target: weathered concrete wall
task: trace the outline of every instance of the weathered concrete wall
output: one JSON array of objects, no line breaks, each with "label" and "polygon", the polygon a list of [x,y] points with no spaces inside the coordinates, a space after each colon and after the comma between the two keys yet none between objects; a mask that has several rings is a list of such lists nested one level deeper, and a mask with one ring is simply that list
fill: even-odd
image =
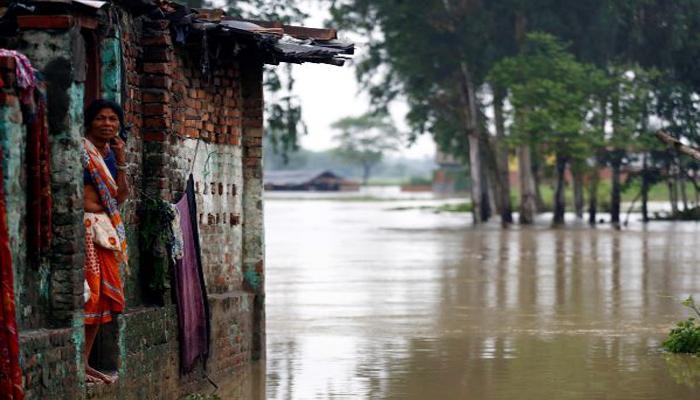
[{"label": "weathered concrete wall", "polygon": [[[71,50],[82,43],[78,28],[47,32],[36,30],[25,30],[20,33],[19,49],[30,58],[34,67],[44,74],[47,90],[47,110],[51,151],[51,186],[53,205],[52,245],[49,253],[30,265],[25,262],[23,267],[15,265],[21,287],[16,296],[19,313],[21,362],[25,373],[25,386],[29,398],[79,398],[84,392],[84,370],[81,356],[84,342],[81,308],[82,304],[83,276],[82,171],[80,156],[82,131],[83,83],[75,79],[76,60]],[[26,217],[25,208],[12,208],[23,212],[22,218]],[[26,126],[19,137],[25,137]],[[26,242],[26,238],[22,235],[19,240]]]},{"label": "weathered concrete wall", "polygon": [[265,350],[265,303],[264,280],[264,252],[263,183],[262,179],[263,163],[262,157],[263,117],[263,93],[262,86],[258,84],[262,79],[262,65],[250,59],[242,65],[241,72],[242,77],[243,123],[243,134],[244,192],[243,198],[244,220],[243,266],[246,287],[255,294],[253,308],[253,357],[257,359],[264,358]]},{"label": "weathered concrete wall", "polygon": [[[26,30],[20,34],[19,47],[45,75],[48,87],[54,223],[54,241],[50,253],[36,266],[27,265],[25,248],[14,246],[22,357],[28,399],[62,398],[125,399],[175,399],[192,392],[211,388],[200,365],[189,376],[180,377],[176,311],[168,292],[162,300],[163,307],[152,305],[144,295],[138,242],[140,222],[137,211],[144,196],[157,196],[170,202],[180,198],[190,169],[194,175],[203,266],[211,315],[211,347],[207,373],[214,382],[235,379],[242,365],[263,355],[264,303],[262,205],[262,64],[244,59],[211,60],[209,71],[200,70],[201,55],[187,46],[173,45],[167,22],[136,18],[118,9],[122,23],[115,29],[110,29],[101,42],[102,96],[122,102],[131,131],[127,146],[128,172],[134,195],[121,207],[129,244],[130,273],[123,272],[128,309],[111,324],[104,327],[96,345],[102,365],[119,369],[119,384],[85,388],[82,358],[84,331],[82,312],[83,271],[82,170],[80,159],[84,86],[83,59],[76,55],[84,44],[78,27],[52,31]],[[26,215],[23,168],[24,130],[15,96],[11,93],[0,102],[0,140],[7,153],[6,182],[11,198],[13,243],[24,243],[25,234],[23,220]]]}]

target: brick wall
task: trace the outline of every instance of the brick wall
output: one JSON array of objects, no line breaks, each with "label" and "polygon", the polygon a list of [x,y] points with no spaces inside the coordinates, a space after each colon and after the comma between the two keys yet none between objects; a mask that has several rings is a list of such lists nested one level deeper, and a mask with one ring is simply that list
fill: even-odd
[{"label": "brick wall", "polygon": [[[108,30],[102,49],[112,56],[103,55],[103,90],[117,100],[120,96],[132,132],[127,144],[128,171],[134,195],[121,207],[128,234],[131,273],[124,276],[128,310],[113,324],[104,328],[96,346],[105,354],[106,364],[119,368],[119,384],[85,389],[81,355],[84,344],[81,297],[83,280],[82,171],[79,158],[82,133],[83,83],[76,72],[83,61],[71,51],[82,43],[79,29],[72,26],[57,31],[25,30],[20,35],[21,50],[46,74],[49,96],[49,116],[52,153],[55,243],[47,259],[33,270],[22,261],[23,248],[16,246],[18,286],[30,288],[17,294],[20,313],[22,362],[29,398],[176,399],[189,392],[211,389],[200,366],[186,378],[179,375],[176,309],[167,295],[161,307],[148,304],[141,293],[138,208],[143,196],[157,196],[170,202],[180,198],[190,169],[194,175],[204,271],[211,313],[212,343],[207,375],[219,384],[230,387],[241,374],[241,367],[262,356],[264,320],[262,201],[262,64],[251,60],[251,55],[209,60],[209,70],[201,71],[202,52],[195,46],[173,45],[167,22],[132,17],[122,9],[119,29]],[[0,93],[0,124],[12,122],[20,110],[1,105],[15,104],[11,94]],[[19,206],[12,238],[20,244],[25,234],[19,227],[25,212]],[[24,202],[21,171],[16,173],[16,202]],[[24,145],[7,146],[3,141],[3,150],[19,151]],[[9,160],[22,159],[21,155],[13,155]],[[122,43],[120,48],[113,47],[115,41]],[[21,120],[15,128],[21,133]],[[107,76],[117,76],[121,83]]]},{"label": "brick wall", "polygon": [[[49,133],[53,224],[53,238],[50,250],[43,258],[29,262],[24,245],[13,246],[13,265],[16,278],[16,299],[20,337],[20,362],[24,371],[25,388],[29,399],[60,398],[79,398],[84,394],[82,354],[84,336],[81,313],[83,282],[82,168],[80,161],[80,141],[82,137],[82,94],[83,82],[75,77],[74,61],[70,49],[81,40],[79,29],[68,27],[50,32],[28,29],[20,32],[16,41],[19,50],[28,56],[35,68],[42,72],[46,86]],[[14,123],[12,130],[0,129],[12,135],[12,142],[3,142],[2,147],[11,154],[10,165],[12,169],[25,152],[26,130],[19,107],[15,106],[10,114],[0,112],[0,124]],[[16,171],[9,170],[13,177],[9,194],[15,204],[9,204],[11,211],[9,220],[13,225],[16,220],[26,226],[26,173],[25,166],[21,160]],[[26,243],[26,228],[10,231],[11,242]],[[7,87],[3,90],[7,101],[18,88]]]}]

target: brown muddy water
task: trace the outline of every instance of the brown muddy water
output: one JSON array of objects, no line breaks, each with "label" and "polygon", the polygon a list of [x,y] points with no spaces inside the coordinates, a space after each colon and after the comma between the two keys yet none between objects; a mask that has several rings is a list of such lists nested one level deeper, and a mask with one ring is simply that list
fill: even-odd
[{"label": "brown muddy water", "polygon": [[415,207],[426,202],[304,200],[266,199],[267,360],[251,373],[258,397],[270,399],[668,399],[700,399],[700,358],[664,354],[660,346],[672,324],[689,315],[678,303],[689,294],[700,294],[700,223],[675,223],[634,224],[622,232],[576,225],[555,231],[546,227],[500,229],[497,225],[472,228],[467,214],[436,213],[421,208],[397,209],[404,206]]}]

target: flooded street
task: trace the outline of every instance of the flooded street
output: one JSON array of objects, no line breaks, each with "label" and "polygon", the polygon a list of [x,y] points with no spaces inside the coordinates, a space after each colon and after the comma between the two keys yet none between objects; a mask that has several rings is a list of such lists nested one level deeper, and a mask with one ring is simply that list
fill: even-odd
[{"label": "flooded street", "polygon": [[672,356],[661,351],[661,344],[671,325],[689,315],[679,302],[689,294],[700,294],[700,224],[653,223],[646,229],[639,223],[619,233],[605,228],[570,227],[554,231],[545,226],[503,230],[495,224],[473,229],[466,214],[438,213],[418,207],[435,201],[351,201],[328,198],[296,200],[271,197],[265,203],[266,244],[267,352],[265,388],[269,399],[700,399],[700,358]]}]

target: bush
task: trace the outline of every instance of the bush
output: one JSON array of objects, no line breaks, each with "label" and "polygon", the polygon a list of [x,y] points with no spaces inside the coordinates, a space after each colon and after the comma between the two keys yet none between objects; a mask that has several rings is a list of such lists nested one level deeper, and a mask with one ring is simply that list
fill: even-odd
[{"label": "bush", "polygon": [[411,176],[408,182],[409,185],[432,185],[432,179],[430,178],[419,176]]},{"label": "bush", "polygon": [[445,204],[437,207],[436,212],[458,212],[456,213],[464,212],[462,213],[471,212],[473,209],[471,202],[463,202],[465,203],[449,204]]},{"label": "bush", "polygon": [[221,398],[217,395],[213,394],[209,395],[205,394],[191,394],[184,398],[184,400],[221,400]]},{"label": "bush", "polygon": [[[663,344],[664,348],[670,352],[675,353],[700,353],[700,325],[696,324],[696,320],[693,316],[685,320],[680,322],[670,331],[669,336]],[[700,317],[700,311],[695,304],[692,295],[682,303],[682,304],[695,312]]]}]

